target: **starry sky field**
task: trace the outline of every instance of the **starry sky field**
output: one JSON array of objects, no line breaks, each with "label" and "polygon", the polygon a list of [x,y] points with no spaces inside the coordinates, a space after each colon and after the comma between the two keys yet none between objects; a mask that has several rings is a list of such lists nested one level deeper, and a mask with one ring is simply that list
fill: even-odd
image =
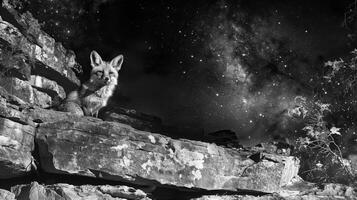
[{"label": "starry sky field", "polygon": [[207,0],[187,1],[159,0],[155,1],[139,0],[93,0],[89,1],[55,0],[35,0],[24,3],[23,8],[32,12],[42,24],[44,29],[58,41],[62,41],[66,47],[74,50],[80,62],[88,73],[89,67],[89,52],[93,49],[97,50],[103,58],[108,60],[120,53],[124,55],[124,62],[119,80],[120,88],[113,100],[117,104],[161,117],[166,124],[173,124],[186,127],[203,127],[206,133],[229,128],[242,137],[258,139],[275,132],[290,132],[297,127],[286,116],[287,109],[293,106],[295,97],[301,95],[308,97],[312,95],[313,85],[319,84],[317,75],[326,61],[343,57],[356,47],[350,28],[342,26],[346,10],[351,1],[319,0],[312,1],[304,0],[297,1],[283,0],[260,1],[244,0]]}]

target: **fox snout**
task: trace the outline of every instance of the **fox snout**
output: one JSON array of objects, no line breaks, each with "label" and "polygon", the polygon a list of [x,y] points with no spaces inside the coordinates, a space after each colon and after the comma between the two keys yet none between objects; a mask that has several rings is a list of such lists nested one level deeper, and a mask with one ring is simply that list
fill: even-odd
[{"label": "fox snout", "polygon": [[102,86],[108,85],[116,82],[116,79],[119,77],[110,75],[105,75],[101,73],[96,73],[91,76],[91,78],[92,82],[99,86],[101,85]]},{"label": "fox snout", "polygon": [[110,77],[104,77],[104,79],[103,79],[105,84],[108,85],[106,84],[110,84],[111,80],[110,81]]}]

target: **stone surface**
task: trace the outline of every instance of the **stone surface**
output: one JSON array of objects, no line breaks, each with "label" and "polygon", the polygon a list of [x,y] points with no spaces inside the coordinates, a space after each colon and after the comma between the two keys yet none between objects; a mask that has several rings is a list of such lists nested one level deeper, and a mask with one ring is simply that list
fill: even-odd
[{"label": "stone surface", "polygon": [[17,200],[123,200],[127,199],[134,200],[148,200],[150,199],[147,194],[140,190],[131,187],[123,186],[111,186],[107,185],[95,186],[89,185],[75,186],[67,184],[58,184],[45,186],[41,185],[36,182],[32,182],[31,184],[27,185],[20,185],[10,188],[15,195]]},{"label": "stone surface", "polygon": [[280,191],[282,186],[286,185],[298,173],[299,161],[292,157],[263,154],[254,160],[250,158],[254,152],[244,151],[235,151],[207,143],[185,140],[176,140],[156,134],[137,130],[124,124],[100,121],[92,122],[85,118],[80,118],[76,120],[67,120],[40,124],[36,139],[40,149],[41,165],[44,170],[51,173],[67,173],[113,180],[123,180],[141,184],[164,184],[173,185],[178,187],[197,188],[212,190],[233,190],[242,189],[269,192],[275,192]]},{"label": "stone surface", "polygon": [[33,64],[32,69],[32,74],[40,75],[47,78],[55,81],[68,90],[71,90],[80,85],[80,83],[75,74],[71,69],[68,62],[74,62],[73,59],[75,58],[69,58],[65,57],[61,59],[54,54],[56,53],[49,50],[53,47],[42,47],[29,41],[16,27],[9,23],[5,21],[0,21],[0,42],[8,46],[14,50],[19,51],[23,53],[30,59]]},{"label": "stone surface", "polygon": [[15,96],[8,93],[4,88],[0,86],[0,117],[6,118],[19,123],[21,124],[30,125],[34,127],[37,125],[33,122],[33,119],[30,114],[33,112],[29,112],[34,109],[30,104]]},{"label": "stone surface", "polygon": [[0,189],[0,199],[3,200],[15,200],[15,195],[12,193],[6,190]]},{"label": "stone surface", "polygon": [[2,6],[7,9],[7,10],[15,19],[19,26],[21,32],[28,40],[41,47],[44,51],[50,55],[54,55],[68,67],[79,72],[82,70],[80,65],[76,61],[76,57],[73,51],[67,50],[63,47],[61,43],[56,42],[52,37],[45,32],[41,30],[41,26],[38,21],[34,18],[30,12],[19,13],[16,9],[20,9],[21,3],[17,1],[7,0],[3,0]]},{"label": "stone surface", "polygon": [[31,75],[30,82],[31,85],[36,88],[43,91],[53,98],[59,97],[60,99],[64,99],[66,98],[66,94],[65,91],[62,86],[58,85],[55,81],[50,80],[44,77],[35,75]]},{"label": "stone surface", "polygon": [[[79,119],[79,117],[75,116],[70,113],[51,110],[38,107],[34,106],[11,94],[6,90],[0,86],[0,117],[6,118],[22,124],[30,125],[34,127],[39,123],[48,122],[53,122],[63,120],[71,120],[75,121]],[[84,118],[89,121],[102,121],[101,119],[89,117]]]},{"label": "stone surface", "polygon": [[11,94],[21,99],[30,104],[42,107],[48,107],[52,105],[52,98],[47,94],[32,87],[29,82],[21,80],[17,78],[13,77],[0,77],[0,86],[1,86],[5,89]]},{"label": "stone surface", "polygon": [[34,150],[34,142],[35,128],[31,126],[18,123],[4,118],[0,118],[0,179],[17,177],[25,174],[31,171],[31,165],[33,162],[33,158],[30,151]]},{"label": "stone surface", "polygon": [[4,76],[7,76],[16,77],[22,80],[30,80],[31,70],[31,66],[28,62],[27,57],[23,54],[18,52],[14,52],[10,49],[9,49],[5,46],[0,44],[0,74]]},{"label": "stone surface", "polygon": [[357,188],[354,188],[346,186],[341,184],[336,184],[330,183],[324,185],[323,189],[318,190],[314,191],[317,195],[334,196],[343,196],[357,199]]}]

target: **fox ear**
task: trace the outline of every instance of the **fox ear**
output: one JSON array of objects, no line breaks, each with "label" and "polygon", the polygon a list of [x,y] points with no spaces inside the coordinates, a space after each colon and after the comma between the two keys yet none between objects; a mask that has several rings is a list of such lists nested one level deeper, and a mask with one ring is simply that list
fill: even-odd
[{"label": "fox ear", "polygon": [[103,63],[102,59],[98,53],[94,50],[90,53],[90,56],[91,66],[94,67],[101,65]]},{"label": "fox ear", "polygon": [[116,57],[112,59],[110,63],[112,67],[113,67],[118,71],[120,70],[124,59],[123,56],[124,55],[120,55],[116,56]]}]

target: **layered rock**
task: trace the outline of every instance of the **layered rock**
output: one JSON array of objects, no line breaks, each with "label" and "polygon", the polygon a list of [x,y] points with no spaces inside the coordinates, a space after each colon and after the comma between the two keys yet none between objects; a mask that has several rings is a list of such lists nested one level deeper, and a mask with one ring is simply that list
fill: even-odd
[{"label": "layered rock", "polygon": [[34,123],[31,122],[26,115],[22,114],[19,110],[21,109],[21,105],[27,105],[22,100],[14,96],[9,95],[3,88],[0,88],[0,179],[18,177],[30,172],[33,164],[33,157],[31,153],[34,149],[34,144],[35,128]]},{"label": "layered rock", "polygon": [[1,44],[0,42],[0,61],[1,71],[0,69],[1,74],[10,76],[11,77],[16,77],[22,80],[26,81],[30,80],[31,72],[31,65],[28,61],[27,57],[23,54],[19,52],[14,51],[13,48],[12,48],[7,45]]},{"label": "layered rock", "polygon": [[4,88],[10,93],[16,96],[33,105],[44,107],[50,107],[52,104],[52,99],[47,93],[40,91],[36,88],[32,87],[30,83],[26,81],[24,81],[15,77],[0,77],[0,85]]},{"label": "layered rock", "polygon": [[256,152],[230,150],[211,144],[201,142],[185,140],[176,140],[157,134],[137,130],[124,124],[100,121],[94,122],[89,121],[90,118],[81,118],[75,121],[66,120],[49,123],[44,123],[39,126],[36,140],[39,145],[42,168],[46,171],[52,173],[65,173],[95,177],[112,180],[122,180],[142,184],[163,184],[174,185],[178,187],[197,188],[212,190],[230,190],[234,191],[238,189],[251,190],[266,192],[279,192],[297,173],[299,166],[299,161],[293,157],[279,156],[268,154],[263,154],[255,161],[250,158]]},{"label": "layered rock", "polygon": [[[0,17],[0,123],[0,179],[22,176],[28,174],[34,166],[32,151],[34,151],[34,138],[37,122],[48,121],[52,119],[42,108],[52,106],[54,102],[65,98],[65,89],[69,90],[77,86],[79,82],[74,73],[71,69],[76,65],[74,54],[67,51],[58,43],[54,42],[54,39],[43,32],[35,19],[29,14],[18,14],[10,5],[7,1],[3,1],[3,5],[6,7],[10,14],[5,16],[13,23],[17,22],[16,26],[6,21]],[[6,10],[2,10],[1,15],[5,14]],[[62,118],[69,118],[64,113]],[[59,114],[58,117],[63,115]]]},{"label": "layered rock", "polygon": [[0,118],[0,125],[1,123],[0,132],[0,179],[9,178],[15,177],[23,175],[31,170],[31,166],[33,159],[31,152],[34,148],[34,142],[35,128],[31,126],[18,123],[4,118]]},{"label": "layered rock", "polygon": [[[42,75],[51,77],[57,81],[65,85],[69,85],[68,83],[75,85],[79,85],[79,82],[74,73],[68,66],[68,64],[56,57],[54,53],[50,54],[47,50],[45,50],[39,46],[28,41],[16,27],[11,24],[7,22],[2,20],[0,23],[0,41],[4,44],[10,46],[13,51],[19,51],[25,54],[34,64],[33,69],[37,73]],[[60,81],[59,79],[55,77],[56,72],[64,80]],[[67,84],[63,82],[68,80]],[[52,75],[49,73],[55,73]]]},{"label": "layered rock", "polygon": [[[183,187],[189,187],[207,189],[221,189],[228,190],[245,189],[269,192],[278,191],[285,185],[297,174],[298,161],[291,157],[285,157],[246,151],[236,151],[219,147],[213,144],[186,140],[176,140],[157,134],[137,130],[127,125],[113,122],[106,122],[96,118],[88,117],[77,117],[67,113],[43,109],[38,107],[33,107],[3,90],[0,96],[0,102],[4,102],[0,108],[1,119],[27,127],[33,132],[38,123],[37,134],[37,142],[39,146],[40,157],[43,169],[51,173],[65,173],[97,177],[102,179],[123,180],[134,183],[147,184],[165,184]],[[27,155],[31,156],[30,152],[33,150],[33,139],[22,143],[32,145],[26,149]],[[31,159],[21,159],[30,161],[29,168]]]},{"label": "layered rock", "polygon": [[0,189],[0,199],[3,200],[15,200],[15,195],[12,193],[6,190]]},{"label": "layered rock", "polygon": [[75,56],[72,51],[64,49],[62,45],[58,43],[51,37],[41,30],[39,23],[34,19],[30,13],[26,13],[20,14],[14,9],[9,1],[3,1],[3,6],[7,9],[2,12],[10,12],[6,15],[6,19],[11,21],[12,24],[6,21],[0,17],[0,85],[6,89],[10,93],[22,99],[30,104],[46,108],[56,104],[66,97],[66,92],[73,90],[78,87],[80,83],[73,70],[79,71],[80,67],[75,60]]},{"label": "layered rock", "polygon": [[105,185],[95,186],[89,185],[75,186],[67,184],[63,184],[47,185],[48,186],[41,185],[36,182],[32,182],[31,184],[25,185],[20,185],[12,187],[11,190],[16,199],[37,200],[86,200],[90,199],[97,200],[101,199],[110,200],[122,200],[126,199],[131,200],[150,200],[146,193],[141,190],[136,189],[131,187],[123,186],[113,186]]},{"label": "layered rock", "polygon": [[41,90],[46,92],[46,94],[50,95],[52,98],[53,99],[57,97],[58,97],[61,99],[65,99],[66,95],[64,88],[56,83],[57,82],[48,79],[44,77],[35,75],[31,75],[30,82],[30,83],[33,88],[37,88],[37,90]]},{"label": "layered rock", "polygon": [[[72,69],[80,70],[80,66],[75,60],[75,55],[73,51],[67,50],[59,43],[56,43],[55,40],[42,30],[37,20],[32,17],[31,13],[27,12],[20,14],[15,10],[16,4],[12,1],[4,0],[2,5],[14,18],[18,24],[17,29],[15,26],[4,21],[1,22],[0,36],[1,40],[21,51],[36,63],[35,69],[37,72],[42,74],[47,72],[52,73],[58,72],[62,79],[61,83],[68,86],[69,84],[79,85],[79,81]],[[57,78],[54,75],[48,74],[53,79]]]}]

